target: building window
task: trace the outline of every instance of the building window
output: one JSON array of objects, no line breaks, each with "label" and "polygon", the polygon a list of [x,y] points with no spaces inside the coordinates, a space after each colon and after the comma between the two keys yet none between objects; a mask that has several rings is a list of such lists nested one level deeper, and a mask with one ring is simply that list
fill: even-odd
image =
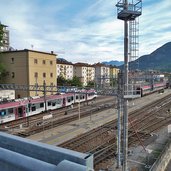
[{"label": "building window", "polygon": [[34,59],[34,64],[37,64],[38,62],[38,60],[36,59]]},{"label": "building window", "polygon": [[12,76],[13,79],[15,77],[15,73],[13,71],[11,76]]},{"label": "building window", "polygon": [[50,61],[50,65],[53,65],[53,61]]},{"label": "building window", "polygon": [[36,78],[38,77],[38,73],[36,71],[34,74],[35,79]]},{"label": "building window", "polygon": [[50,77],[53,77],[53,73],[50,73]]},{"label": "building window", "polygon": [[44,64],[46,64],[46,61],[44,60],[41,62]]},{"label": "building window", "polygon": [[45,78],[46,77],[46,73],[43,73],[43,77]]},{"label": "building window", "polygon": [[14,64],[14,58],[11,58],[11,64]]}]

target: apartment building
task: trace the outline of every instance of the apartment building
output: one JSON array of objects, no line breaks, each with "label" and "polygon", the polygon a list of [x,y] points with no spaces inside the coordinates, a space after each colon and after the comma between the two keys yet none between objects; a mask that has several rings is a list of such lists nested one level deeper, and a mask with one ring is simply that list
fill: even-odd
[{"label": "apartment building", "polygon": [[118,78],[118,74],[120,70],[120,69],[114,66],[110,65],[110,78],[113,78],[117,79]]},{"label": "apartment building", "polygon": [[9,27],[0,23],[0,27],[2,27],[3,33],[2,41],[0,43],[0,51],[8,51],[9,49],[9,30],[6,28]]},{"label": "apartment building", "polygon": [[87,86],[88,82],[94,81],[95,77],[95,68],[93,66],[86,63],[75,63],[74,66],[74,76],[78,76],[76,77],[80,78],[80,80],[83,85],[83,86]]},{"label": "apartment building", "polygon": [[110,65],[110,84],[112,87],[116,85],[117,84],[118,74],[120,70],[120,69],[114,66]]},{"label": "apartment building", "polygon": [[[8,74],[5,78],[4,83],[8,84],[29,85],[43,85],[44,80],[47,86],[48,85],[57,85],[56,66],[56,54],[37,51],[25,49],[23,50],[9,51],[5,51],[1,53],[0,58],[0,62],[1,64],[2,62],[5,67]],[[24,91],[16,90],[15,95],[16,93],[16,98],[33,96],[37,95],[42,96],[44,92],[40,92],[36,91],[36,92],[31,91],[29,92],[28,90]],[[51,93],[46,93],[49,94]]]},{"label": "apartment building", "polygon": [[73,64],[72,63],[65,60],[57,59],[57,65],[56,63],[57,71],[57,77],[61,76],[68,80],[69,78],[70,80],[73,79]]},{"label": "apartment building", "polygon": [[106,65],[101,63],[98,63],[93,65],[95,69],[95,82],[97,87],[105,87],[110,85],[110,67]]}]

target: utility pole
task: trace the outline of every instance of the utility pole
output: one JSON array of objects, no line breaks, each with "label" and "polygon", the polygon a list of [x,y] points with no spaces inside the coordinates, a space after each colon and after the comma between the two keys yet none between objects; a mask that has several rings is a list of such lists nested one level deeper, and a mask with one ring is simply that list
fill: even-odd
[{"label": "utility pole", "polygon": [[46,84],[45,79],[43,83],[43,87],[44,91],[43,89],[44,98],[45,108],[45,112],[47,112],[47,108],[46,99]]},{"label": "utility pole", "polygon": [[117,103],[118,112],[118,116],[117,120],[118,118],[117,125],[117,168],[120,168],[121,166],[121,130],[122,132],[121,123],[121,116],[123,111],[122,110],[123,91],[123,72],[119,72],[118,75],[118,92],[117,101],[118,105]]},{"label": "utility pole", "polygon": [[79,120],[79,124],[80,122],[81,117],[80,114],[80,96],[79,94],[79,99],[78,108]]},{"label": "utility pole", "polygon": [[38,80],[37,74],[35,78],[36,84],[35,82],[36,89],[35,96],[38,96],[38,91],[37,93],[38,87],[38,82],[37,78]]}]

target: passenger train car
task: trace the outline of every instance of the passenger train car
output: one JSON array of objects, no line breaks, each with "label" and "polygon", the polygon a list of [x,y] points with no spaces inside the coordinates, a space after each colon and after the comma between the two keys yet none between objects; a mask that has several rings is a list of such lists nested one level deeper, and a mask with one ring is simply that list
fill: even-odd
[{"label": "passenger train car", "polygon": [[141,87],[142,88],[137,88],[138,91],[140,89],[141,91],[140,90],[141,96],[142,97],[149,94],[150,94],[157,91],[163,90],[163,92],[166,87],[167,89],[166,83],[164,82],[160,83],[156,83],[152,85],[145,85]]},{"label": "passenger train car", "polygon": [[0,104],[0,123],[4,123],[15,120],[19,118],[22,118],[41,113],[45,111],[46,110],[52,110],[64,107],[70,106],[75,103],[78,103],[91,100],[95,98],[96,98],[97,94],[94,90],[82,90],[78,92],[68,93],[65,94],[65,93],[58,95],[54,95],[46,96],[46,99],[43,98],[45,97],[40,97],[28,99],[21,99],[14,102],[10,102],[2,104]]}]

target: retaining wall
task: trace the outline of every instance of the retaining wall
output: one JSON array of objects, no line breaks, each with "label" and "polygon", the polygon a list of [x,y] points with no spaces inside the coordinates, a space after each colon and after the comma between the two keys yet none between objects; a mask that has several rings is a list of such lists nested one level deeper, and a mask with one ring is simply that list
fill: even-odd
[{"label": "retaining wall", "polygon": [[169,144],[168,142],[160,155],[156,161],[152,166],[150,170],[151,171],[164,171],[169,163],[171,159],[171,142],[169,142]]}]

